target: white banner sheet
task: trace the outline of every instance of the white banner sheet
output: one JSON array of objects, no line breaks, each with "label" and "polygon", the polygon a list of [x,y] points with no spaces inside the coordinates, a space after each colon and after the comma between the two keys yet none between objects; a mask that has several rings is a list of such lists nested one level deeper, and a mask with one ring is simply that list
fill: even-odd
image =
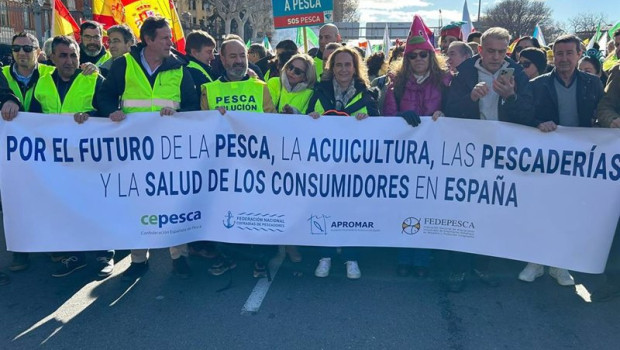
[{"label": "white banner sheet", "polygon": [[204,111],[161,117],[154,113],[131,114],[124,122],[114,123],[105,118],[91,118],[80,126],[71,117],[22,113],[12,122],[1,122],[0,181],[7,249],[14,251],[59,251],[146,248],[160,248],[198,240],[246,243],[322,246],[367,246],[432,248],[476,253],[550,265],[591,273],[603,271],[620,211],[620,130],[605,129],[561,128],[546,135],[534,128],[498,122],[441,118],[436,122],[424,117],[421,125],[413,129],[400,118],[380,117],[361,120],[327,115],[317,120],[304,116],[228,112],[226,116]]}]

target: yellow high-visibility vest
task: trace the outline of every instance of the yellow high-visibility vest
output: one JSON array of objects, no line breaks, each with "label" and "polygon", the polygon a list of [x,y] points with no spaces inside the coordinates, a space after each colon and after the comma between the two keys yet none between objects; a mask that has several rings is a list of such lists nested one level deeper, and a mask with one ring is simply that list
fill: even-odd
[{"label": "yellow high-visibility vest", "polygon": [[313,93],[313,90],[309,88],[296,92],[289,92],[284,88],[282,86],[280,77],[270,78],[267,84],[273,101],[276,108],[277,112],[282,112],[284,106],[288,104],[301,112],[299,113],[305,114],[309,104],[309,101]]},{"label": "yellow high-visibility vest", "polygon": [[187,67],[192,68],[194,68],[202,72],[210,83],[211,82],[214,80],[212,78],[204,68],[199,64],[193,61],[190,61],[187,66]]},{"label": "yellow high-visibility vest", "polygon": [[247,80],[240,81],[222,82],[220,79],[201,85],[206,89],[209,108],[214,109],[217,107],[223,107],[230,111],[240,111],[263,112],[263,106],[264,88],[266,83],[255,78],[251,78]]},{"label": "yellow high-visibility vest", "polygon": [[[17,81],[13,77],[11,74],[11,66],[5,66],[7,67],[2,67],[2,71],[8,83],[9,87],[22,104],[25,111],[29,111],[30,106],[34,90],[36,84],[32,85],[23,95]],[[40,77],[46,74],[50,74],[54,71],[55,67],[43,64],[38,64],[37,69]]]},{"label": "yellow high-visibility vest", "polygon": [[159,72],[152,88],[149,81],[138,62],[129,54],[124,54],[127,62],[125,76],[125,88],[121,100],[121,109],[125,113],[159,111],[166,106],[177,110],[180,108],[181,95],[181,84],[183,76],[183,67]]},{"label": "yellow high-visibility vest", "polygon": [[52,74],[46,74],[40,77],[37,83],[34,91],[34,95],[41,105],[43,113],[52,114],[57,114],[86,112],[94,110],[92,103],[95,91],[98,74],[84,75],[81,73],[77,75],[66,94],[62,103],[58,91],[53,79]]}]

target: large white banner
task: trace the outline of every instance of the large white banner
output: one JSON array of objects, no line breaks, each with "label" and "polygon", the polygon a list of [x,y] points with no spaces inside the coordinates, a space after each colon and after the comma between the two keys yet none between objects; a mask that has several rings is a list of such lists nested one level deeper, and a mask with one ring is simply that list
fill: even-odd
[{"label": "large white banner", "polygon": [[620,211],[620,130],[561,128],[545,135],[536,129],[499,122],[441,118],[435,122],[426,117],[418,128],[409,127],[401,118],[379,117],[358,121],[353,118],[325,117],[315,120],[305,116],[258,114],[229,112],[226,116],[202,111],[163,117],[148,113],[130,115],[124,122],[115,123],[103,118],[92,118],[78,126],[71,117],[22,113],[12,122],[1,122],[0,184],[8,249],[15,251],[59,251],[166,247],[196,240],[248,243],[326,246],[378,246],[435,248],[477,253],[557,266],[590,273],[602,273]]}]

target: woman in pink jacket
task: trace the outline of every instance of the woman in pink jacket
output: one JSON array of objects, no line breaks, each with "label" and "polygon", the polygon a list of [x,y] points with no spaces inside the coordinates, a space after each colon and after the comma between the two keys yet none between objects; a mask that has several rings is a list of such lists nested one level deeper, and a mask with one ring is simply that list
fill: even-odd
[{"label": "woman in pink jacket", "polygon": [[404,58],[394,70],[395,74],[394,81],[388,86],[382,112],[386,116],[402,116],[411,124],[410,120],[414,121],[416,127],[417,116],[438,116],[442,108],[442,97],[443,91],[449,84],[451,76],[440,61],[435,53],[433,45],[429,41],[426,27],[420,17],[416,15],[406,44]]},{"label": "woman in pink jacket", "polygon": [[[435,119],[441,115],[443,90],[449,85],[451,76],[439,61],[428,36],[433,34],[424,24],[420,16],[415,15],[406,43],[403,61],[394,69],[395,75],[387,89],[382,112],[383,116],[402,116],[413,128],[420,123],[420,116],[431,116]],[[409,275],[412,271],[418,277],[423,277],[427,275],[431,257],[431,251],[427,249],[398,249],[398,268],[397,273],[401,276]]]}]

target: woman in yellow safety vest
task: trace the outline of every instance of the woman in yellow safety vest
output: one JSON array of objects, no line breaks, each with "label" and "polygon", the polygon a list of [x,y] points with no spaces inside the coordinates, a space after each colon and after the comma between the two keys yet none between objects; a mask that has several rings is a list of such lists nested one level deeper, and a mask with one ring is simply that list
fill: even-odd
[{"label": "woman in yellow safety vest", "polygon": [[313,92],[313,88],[316,81],[316,72],[312,57],[306,54],[296,54],[292,55],[288,50],[278,55],[278,59],[284,59],[280,62],[285,62],[281,70],[280,76],[268,80],[268,87],[276,109],[279,113],[296,114],[305,114],[308,108],[308,104]]},{"label": "woman in yellow safety vest", "polygon": [[326,68],[321,77],[321,82],[315,85],[314,92],[310,100],[307,113],[314,118],[318,118],[321,114],[343,113],[355,117],[360,120],[370,116],[375,116],[379,115],[377,104],[377,91],[370,89],[365,65],[357,51],[348,47],[341,47],[334,51],[329,57]]}]

